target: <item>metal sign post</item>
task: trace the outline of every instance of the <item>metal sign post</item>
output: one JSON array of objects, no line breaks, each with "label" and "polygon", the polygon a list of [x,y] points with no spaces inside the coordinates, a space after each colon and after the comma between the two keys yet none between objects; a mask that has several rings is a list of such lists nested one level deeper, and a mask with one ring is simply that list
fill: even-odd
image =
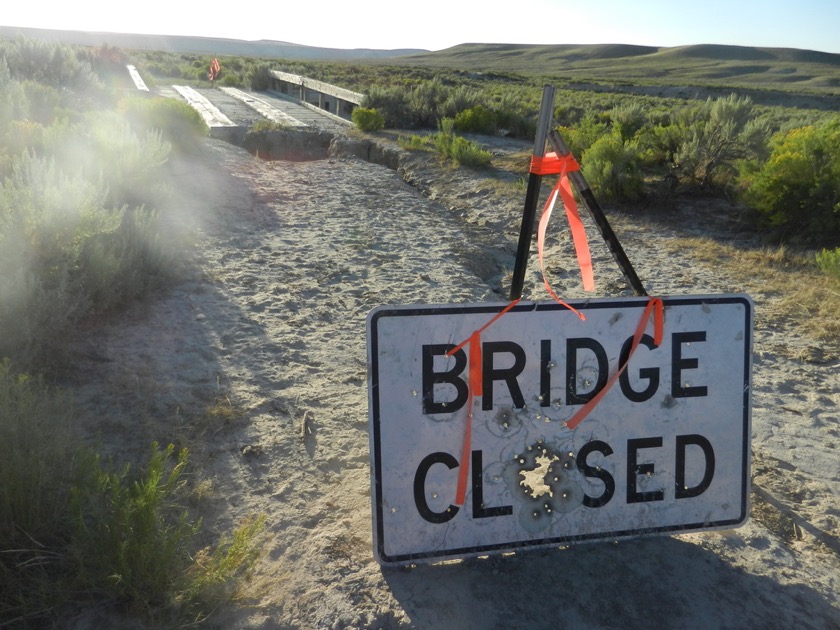
[{"label": "metal sign post", "polygon": [[[521,297],[534,226],[537,205],[539,198],[542,177],[536,173],[530,172],[529,177],[518,245],[511,285],[510,297],[511,301],[515,300]],[[545,152],[546,139],[552,123],[555,89],[553,85],[544,85],[533,153],[536,157],[543,157]]]},{"label": "metal sign post", "polygon": [[[569,179],[582,199],[598,229],[636,296],[645,296],[647,293],[584,177],[578,169],[567,172]],[[531,241],[533,233],[537,206],[541,184],[541,175],[530,171],[517,251],[511,284],[510,301],[521,298]],[[557,130],[550,130],[552,123],[552,110],[555,91],[553,86],[545,85],[544,89],[533,154],[537,158],[544,157],[547,139],[555,152],[560,157],[570,156],[571,152]]]}]

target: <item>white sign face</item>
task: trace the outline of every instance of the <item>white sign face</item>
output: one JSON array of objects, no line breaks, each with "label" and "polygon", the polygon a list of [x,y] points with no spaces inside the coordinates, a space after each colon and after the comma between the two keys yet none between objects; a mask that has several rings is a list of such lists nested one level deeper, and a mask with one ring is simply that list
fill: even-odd
[{"label": "white sign face", "polygon": [[[571,304],[585,315],[585,321],[557,303],[520,303],[481,332],[481,392],[468,392],[470,346],[446,355],[500,313],[504,305],[463,305],[379,307],[368,315],[369,405],[374,546],[378,561],[386,565],[424,562],[590,540],[735,527],[745,522],[749,511],[751,376],[753,304],[747,295],[665,297],[661,345],[653,346],[653,317],[622,374],[574,430],[565,423],[604,386],[625,360],[649,298],[603,299]],[[457,505],[458,486],[467,493]],[[468,432],[468,406],[474,410]]]}]

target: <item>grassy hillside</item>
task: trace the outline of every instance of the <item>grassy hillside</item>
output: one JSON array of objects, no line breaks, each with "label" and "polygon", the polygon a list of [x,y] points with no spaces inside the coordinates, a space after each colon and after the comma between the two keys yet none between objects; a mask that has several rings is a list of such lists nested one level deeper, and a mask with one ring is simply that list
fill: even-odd
[{"label": "grassy hillside", "polygon": [[424,51],[416,49],[382,50],[364,48],[358,49],[342,49],[307,46],[288,42],[263,40],[255,41],[204,37],[114,33],[53,30],[0,26],[0,38],[11,38],[23,36],[27,38],[60,42],[60,43],[95,47],[104,45],[115,46],[123,49],[238,56],[323,60],[362,59],[381,57],[395,57]]},{"label": "grassy hillside", "polygon": [[647,85],[689,85],[709,87],[738,87],[840,96],[840,55],[807,50],[711,45],[701,45],[667,48],[621,45],[596,45],[582,46],[560,45],[464,44],[437,52],[416,54],[401,58],[399,64],[447,68],[457,67],[465,70],[519,73],[569,82],[581,81],[633,83]]}]

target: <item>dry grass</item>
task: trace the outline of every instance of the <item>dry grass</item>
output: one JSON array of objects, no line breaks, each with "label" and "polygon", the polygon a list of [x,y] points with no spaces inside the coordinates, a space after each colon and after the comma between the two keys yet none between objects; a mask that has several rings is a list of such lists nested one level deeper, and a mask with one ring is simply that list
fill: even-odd
[{"label": "dry grass", "polygon": [[221,396],[206,408],[205,413],[206,418],[213,424],[225,425],[234,422],[239,419],[244,415],[244,411],[234,404],[228,396]]},{"label": "dry grass", "polygon": [[763,315],[769,319],[791,321],[803,332],[823,343],[834,353],[840,352],[840,281],[819,271],[813,257],[782,246],[773,248],[741,249],[706,238],[682,238],[668,243],[668,247],[674,252],[690,249],[693,257],[699,263],[713,267],[741,279],[747,291],[755,295],[763,296]]},{"label": "dry grass", "polygon": [[500,170],[516,174],[527,178],[530,169],[531,151],[523,151],[521,152],[507,152],[494,154],[492,161],[493,166]]}]

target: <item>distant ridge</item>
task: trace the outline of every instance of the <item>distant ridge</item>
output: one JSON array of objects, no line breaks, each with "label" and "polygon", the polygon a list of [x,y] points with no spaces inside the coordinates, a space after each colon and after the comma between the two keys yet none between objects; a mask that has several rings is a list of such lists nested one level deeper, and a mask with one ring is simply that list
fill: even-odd
[{"label": "distant ridge", "polygon": [[231,39],[188,36],[177,36],[55,30],[0,26],[0,37],[10,38],[22,36],[33,39],[56,41],[67,44],[90,46],[110,45],[125,49],[148,50],[158,50],[168,52],[296,59],[327,60],[390,58],[426,52],[422,49],[401,49],[385,50],[364,48],[350,49],[315,47],[286,42],[266,40],[251,41]]},{"label": "distant ridge", "polygon": [[486,58],[492,54],[501,55],[509,59],[518,57],[524,59],[550,58],[572,62],[586,60],[595,61],[651,57],[681,59],[707,59],[736,62],[753,61],[814,63],[840,66],[840,54],[789,48],[772,48],[706,44],[674,47],[661,47],[619,44],[604,44],[582,45],[558,44],[553,45],[464,43],[441,51],[412,54],[412,61],[440,59],[451,56],[463,59],[471,57]]},{"label": "distant ridge", "polygon": [[840,66],[840,55],[836,54],[810,50],[786,48],[761,48],[737,46],[711,45],[693,45],[664,49],[660,49],[662,55],[666,55],[734,61],[768,61],[814,63],[820,63]]},{"label": "distant ridge", "polygon": [[[469,72],[509,73],[535,76],[582,89],[605,91],[632,91],[664,96],[663,87],[678,88],[681,94],[688,87],[697,87],[708,94],[734,90],[767,103],[778,101],[776,94],[782,95],[781,100],[789,101],[785,94],[805,94],[813,97],[812,106],[824,109],[836,109],[840,100],[840,54],[798,49],[752,47],[708,44],[674,47],[658,47],[616,44],[588,45],[557,44],[553,45],[489,44],[466,43],[440,51],[415,54],[399,58],[399,65],[448,68],[456,68]],[[370,63],[389,63],[386,59]]]},{"label": "distant ridge", "polygon": [[621,44],[546,44],[464,43],[438,52],[419,49],[377,49],[367,48],[347,49],[308,46],[289,42],[266,40],[253,41],[221,38],[40,29],[0,26],[0,37],[25,37],[88,46],[111,45],[126,49],[155,50],[171,52],[321,60],[364,59],[386,60],[400,57],[400,64],[452,66],[455,62],[470,70],[483,69],[526,73],[537,65],[544,72],[551,61],[577,65],[589,62],[600,65],[612,62],[619,64],[624,60],[636,66],[642,61],[642,67],[673,63],[692,65],[691,61],[711,60],[723,63],[756,62],[768,64],[799,63],[840,67],[840,54],[801,49],[752,47],[704,44],[673,47],[663,47]]}]

